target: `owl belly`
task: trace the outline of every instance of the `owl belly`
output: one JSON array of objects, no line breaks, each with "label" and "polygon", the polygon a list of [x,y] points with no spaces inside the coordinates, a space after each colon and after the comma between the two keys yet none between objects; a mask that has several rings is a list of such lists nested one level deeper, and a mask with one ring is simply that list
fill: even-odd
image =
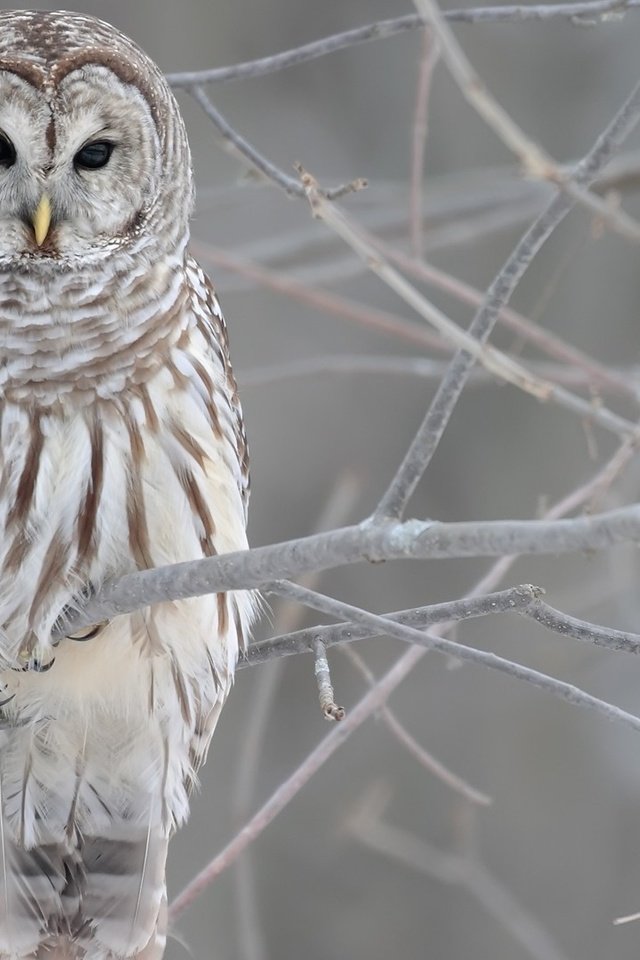
[{"label": "owl belly", "polygon": [[[91,928],[92,956],[99,957],[96,944],[104,944],[104,957],[133,955],[143,949],[156,925],[165,894],[164,875],[168,838],[188,814],[189,792],[228,691],[230,678],[217,675],[202,631],[202,619],[215,620],[214,598],[157,608],[155,613],[117,619],[89,642],[63,641],[57,649],[54,665],[45,673],[9,671],[1,676],[11,701],[5,709],[8,726],[0,732],[0,784],[3,807],[3,850],[13,878],[23,876],[18,887],[7,891],[8,916],[0,919],[0,954],[28,955],[32,945],[67,932],[73,941],[82,942],[83,931]],[[178,648],[180,639],[187,655],[181,659],[168,641],[160,649],[153,638],[159,618]],[[13,929],[18,941],[9,951],[2,938]]]},{"label": "owl belly", "polygon": [[[229,689],[230,673],[222,676],[213,668],[213,657],[202,628],[203,602],[197,601],[184,611],[180,607],[117,619],[86,643],[65,639],[56,650],[52,666],[45,673],[10,671],[3,673],[4,697],[13,697],[4,710],[8,726],[0,735],[4,741],[0,762],[5,798],[5,817],[15,838],[28,847],[55,840],[59,841],[76,830],[84,834],[104,829],[115,820],[148,823],[150,816],[167,834],[188,815],[188,789],[198,761],[198,739],[212,733],[211,716],[216,715]],[[209,642],[216,641],[214,603],[203,601],[209,612]],[[18,790],[12,810],[7,803],[7,783],[12,795]],[[158,634],[157,620],[162,620],[162,635]]]}]

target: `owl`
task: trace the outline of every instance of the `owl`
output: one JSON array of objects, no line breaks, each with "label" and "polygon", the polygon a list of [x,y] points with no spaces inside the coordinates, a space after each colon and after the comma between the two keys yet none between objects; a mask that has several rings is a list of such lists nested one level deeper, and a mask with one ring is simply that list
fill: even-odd
[{"label": "owl", "polygon": [[130,572],[244,548],[248,486],[247,446],[223,317],[210,282],[188,250],[193,194],[189,147],[179,109],[159,69],[136,45],[105,22],[64,12],[0,12],[0,701],[0,959],[99,960],[130,958],[160,960],[166,937],[165,868],[169,838],[187,818],[190,792],[205,756],[255,611],[252,595],[241,591],[155,605],[54,643],[51,630],[62,615],[106,582]]}]

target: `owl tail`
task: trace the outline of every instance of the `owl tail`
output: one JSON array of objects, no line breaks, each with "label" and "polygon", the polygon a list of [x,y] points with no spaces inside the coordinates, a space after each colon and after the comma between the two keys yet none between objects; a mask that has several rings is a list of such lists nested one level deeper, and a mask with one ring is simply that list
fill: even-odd
[{"label": "owl tail", "polygon": [[6,858],[7,873],[0,872],[0,902],[5,905],[0,924],[0,960],[135,960],[162,960],[166,938],[166,899],[165,870],[168,839],[148,831],[142,839],[117,840],[87,836],[73,853],[58,847],[23,850],[13,844],[9,848],[11,859]]},{"label": "owl tail", "polygon": [[168,838],[148,830],[142,839],[130,840],[116,840],[109,838],[85,837],[82,846],[82,858],[85,874],[82,887],[79,918],[81,926],[77,936],[86,946],[87,960],[110,960],[111,956],[144,960],[158,960],[162,957],[166,924],[166,894],[165,873]]},{"label": "owl tail", "polygon": [[[89,960],[97,955],[90,945],[84,948],[72,942],[67,937],[59,940],[57,944],[41,946],[35,956],[35,960],[85,960]],[[135,955],[135,960],[162,960],[166,946],[167,908],[167,901],[165,895],[161,904],[159,915],[156,922],[156,927],[145,947]],[[117,956],[111,953],[103,954],[101,951],[100,956],[111,958]]]}]

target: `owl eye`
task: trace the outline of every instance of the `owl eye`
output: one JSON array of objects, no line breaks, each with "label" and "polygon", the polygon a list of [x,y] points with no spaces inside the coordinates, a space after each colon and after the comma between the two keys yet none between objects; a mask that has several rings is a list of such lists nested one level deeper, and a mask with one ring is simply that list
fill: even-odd
[{"label": "owl eye", "polygon": [[9,168],[16,162],[16,151],[11,141],[4,134],[0,134],[0,167]]},{"label": "owl eye", "polygon": [[99,169],[107,165],[113,151],[114,144],[108,141],[96,141],[84,145],[76,154],[74,158],[74,165],[78,168],[92,170]]}]

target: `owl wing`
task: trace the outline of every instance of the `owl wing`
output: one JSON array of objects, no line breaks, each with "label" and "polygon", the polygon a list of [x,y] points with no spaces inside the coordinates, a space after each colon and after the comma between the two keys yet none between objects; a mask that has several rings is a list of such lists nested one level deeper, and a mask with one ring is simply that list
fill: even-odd
[{"label": "owl wing", "polygon": [[[243,415],[236,382],[231,363],[227,326],[214,287],[206,273],[195,259],[189,258],[188,271],[192,294],[192,307],[200,332],[206,340],[211,368],[220,372],[226,382],[226,409],[224,413],[230,428],[230,435],[226,438],[233,443],[237,457],[237,483],[244,507],[245,522],[250,490],[249,453]],[[209,376],[208,391],[211,398],[215,389],[213,379]],[[221,413],[217,413],[217,425],[223,428]]]}]

